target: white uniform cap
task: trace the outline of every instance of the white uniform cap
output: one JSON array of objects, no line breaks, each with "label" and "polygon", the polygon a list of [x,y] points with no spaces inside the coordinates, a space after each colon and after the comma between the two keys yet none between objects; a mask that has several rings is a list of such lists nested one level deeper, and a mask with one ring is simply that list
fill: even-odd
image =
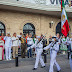
[{"label": "white uniform cap", "polygon": [[40,36],[36,36],[36,38],[40,38]]},{"label": "white uniform cap", "polygon": [[57,36],[53,36],[53,38],[57,38]]},{"label": "white uniform cap", "polygon": [[10,34],[10,32],[7,32],[7,34]]}]

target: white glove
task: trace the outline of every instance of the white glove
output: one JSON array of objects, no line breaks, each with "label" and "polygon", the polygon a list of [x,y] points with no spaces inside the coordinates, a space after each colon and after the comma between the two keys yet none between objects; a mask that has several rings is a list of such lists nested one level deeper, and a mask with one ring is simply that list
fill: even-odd
[{"label": "white glove", "polygon": [[29,50],[31,48],[29,47],[26,49]]}]

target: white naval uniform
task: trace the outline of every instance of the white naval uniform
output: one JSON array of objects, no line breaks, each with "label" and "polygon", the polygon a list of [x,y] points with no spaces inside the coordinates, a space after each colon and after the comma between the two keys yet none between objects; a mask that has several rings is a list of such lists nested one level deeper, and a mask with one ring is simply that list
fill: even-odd
[{"label": "white naval uniform", "polygon": [[[57,43],[55,44],[54,45],[52,41],[48,46],[44,47],[44,50],[46,50],[50,48],[50,54],[51,58],[50,63],[50,67],[49,72],[53,72],[53,67],[55,63],[56,66],[58,71],[61,69],[57,62],[56,61],[57,52],[59,51],[59,42],[55,42]],[[53,47],[52,48],[52,46],[53,46]]]},{"label": "white naval uniform", "polygon": [[71,71],[72,72],[72,63],[71,54],[69,60]]},{"label": "white naval uniform", "polygon": [[5,50],[6,60],[11,59],[11,53],[12,41],[11,37],[6,36],[4,37],[5,43]]},{"label": "white naval uniform", "polygon": [[[72,72],[72,64],[71,53],[69,59],[69,60],[71,71]],[[71,45],[71,51],[72,49],[72,39],[71,37],[69,42]]]},{"label": "white naval uniform", "polygon": [[45,64],[43,60],[41,55],[43,51],[43,44],[42,43],[36,44],[38,43],[38,39],[34,42],[36,43],[32,45],[31,48],[35,48],[36,52],[36,60],[34,68],[37,68],[38,66],[39,60],[41,64],[43,66],[45,66]]}]

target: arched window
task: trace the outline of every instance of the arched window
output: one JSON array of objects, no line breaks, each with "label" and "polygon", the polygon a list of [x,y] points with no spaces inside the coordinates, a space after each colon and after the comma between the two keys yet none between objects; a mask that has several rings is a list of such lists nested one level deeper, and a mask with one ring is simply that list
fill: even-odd
[{"label": "arched window", "polygon": [[0,24],[0,37],[3,32],[5,36],[6,33],[5,32],[5,26],[1,21]]},{"label": "arched window", "polygon": [[62,34],[61,31],[61,22],[59,22],[56,27],[56,34],[59,33],[61,37]]},{"label": "arched window", "polygon": [[34,37],[35,32],[35,28],[33,24],[29,23],[28,23],[24,25],[23,30],[23,34],[29,33],[27,34],[31,33]]}]

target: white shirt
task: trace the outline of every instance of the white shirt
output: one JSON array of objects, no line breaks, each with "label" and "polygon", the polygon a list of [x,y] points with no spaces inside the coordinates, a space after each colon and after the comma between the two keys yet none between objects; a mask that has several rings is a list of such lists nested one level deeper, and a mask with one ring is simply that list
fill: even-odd
[{"label": "white shirt", "polygon": [[29,38],[27,38],[27,43],[28,45],[32,45],[34,43],[32,38],[27,37]]},{"label": "white shirt", "polygon": [[72,41],[72,38],[70,38],[70,41]]},{"label": "white shirt", "polygon": [[6,48],[7,47],[11,47],[12,45],[12,41],[11,37],[6,36],[4,37],[5,43]]},{"label": "white shirt", "polygon": [[[43,51],[43,43],[38,41],[38,38],[35,42],[30,48],[35,48],[35,53],[40,52],[38,51]],[[39,42],[39,43],[38,44],[38,42]]]},{"label": "white shirt", "polygon": [[63,38],[61,39],[63,44],[66,44],[67,40],[68,39]]},{"label": "white shirt", "polygon": [[[56,50],[56,51],[59,51],[59,45],[57,41],[56,44],[54,44],[54,46],[53,46],[53,42],[51,42],[48,46],[44,47],[44,50],[46,50],[50,48],[50,51],[52,49]],[[52,46],[53,46],[53,47]]]},{"label": "white shirt", "polygon": [[[13,35],[12,40],[12,44],[13,42],[12,46],[19,46],[19,41],[18,37],[14,37]],[[16,41],[16,39],[17,39],[17,40]]]},{"label": "white shirt", "polygon": [[4,48],[4,41],[2,40],[0,40],[0,46],[3,46]]}]

